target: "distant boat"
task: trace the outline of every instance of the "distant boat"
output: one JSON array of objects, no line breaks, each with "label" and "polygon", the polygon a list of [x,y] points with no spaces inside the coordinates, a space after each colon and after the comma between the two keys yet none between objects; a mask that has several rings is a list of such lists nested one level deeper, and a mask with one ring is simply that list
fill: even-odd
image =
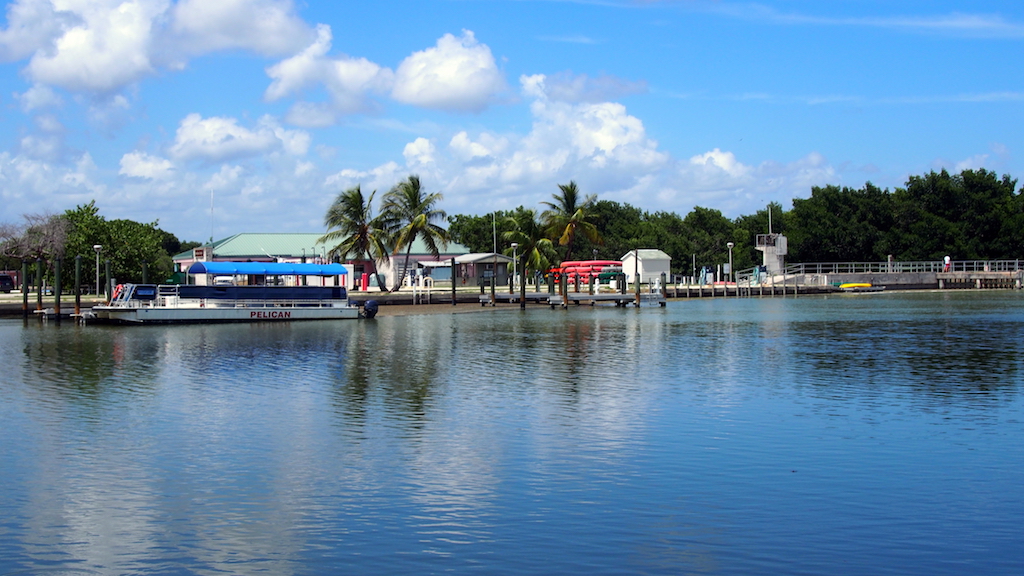
[{"label": "distant boat", "polygon": [[879,292],[885,290],[885,286],[874,286],[870,283],[843,283],[838,287],[841,291],[857,293],[866,292]]}]

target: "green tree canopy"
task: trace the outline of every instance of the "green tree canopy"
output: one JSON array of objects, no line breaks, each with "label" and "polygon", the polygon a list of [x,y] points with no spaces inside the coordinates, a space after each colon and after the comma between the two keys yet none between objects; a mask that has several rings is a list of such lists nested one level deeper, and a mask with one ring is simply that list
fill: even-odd
[{"label": "green tree canopy", "polygon": [[596,196],[592,195],[582,198],[579,189],[574,181],[570,181],[567,185],[559,185],[560,193],[551,195],[555,202],[546,202],[542,204],[548,208],[542,213],[541,218],[550,238],[557,239],[559,245],[565,246],[563,260],[572,260],[574,255],[574,245],[577,237],[583,237],[593,243],[601,244],[603,241],[588,213],[596,201]]},{"label": "green tree canopy", "polygon": [[[435,222],[446,220],[446,212],[435,207],[444,196],[439,193],[424,193],[418,176],[412,175],[386,193],[383,200],[383,221],[393,240],[393,253],[396,254],[404,249],[406,254],[402,271],[407,269],[413,244],[419,237],[432,255],[438,258],[441,248],[448,246],[448,232]],[[401,285],[396,282],[395,290]]]},{"label": "green tree canopy", "polygon": [[379,273],[379,267],[388,261],[391,248],[391,239],[384,220],[381,216],[373,217],[372,206],[375,190],[365,199],[358,185],[340,193],[325,214],[325,222],[328,232],[319,238],[318,242],[327,244],[334,243],[329,252],[343,259],[372,260],[377,264],[377,281],[381,291],[385,291],[386,287],[383,279]]},{"label": "green tree canopy", "polygon": [[[110,260],[112,276],[119,282],[141,282],[143,278],[143,262],[148,269],[149,282],[162,282],[174,272],[171,256],[165,248],[167,244],[181,246],[177,238],[160,229],[157,222],[141,223],[125,219],[105,220],[93,201],[86,205],[81,205],[64,213],[63,218],[70,224],[66,244],[65,257],[70,260],[78,255],[82,256],[83,278],[90,278],[95,272],[95,256],[94,245],[102,245],[101,260],[101,273],[104,260]],[[67,286],[73,281],[73,267],[64,266],[64,281]]]}]

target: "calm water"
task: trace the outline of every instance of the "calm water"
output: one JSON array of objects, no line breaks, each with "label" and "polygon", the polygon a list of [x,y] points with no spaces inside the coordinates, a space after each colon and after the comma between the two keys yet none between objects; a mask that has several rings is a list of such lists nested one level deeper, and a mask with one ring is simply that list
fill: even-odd
[{"label": "calm water", "polygon": [[121,328],[0,323],[0,574],[543,574],[1024,574],[1024,293],[944,293],[684,301],[664,308],[539,310],[291,324]]}]

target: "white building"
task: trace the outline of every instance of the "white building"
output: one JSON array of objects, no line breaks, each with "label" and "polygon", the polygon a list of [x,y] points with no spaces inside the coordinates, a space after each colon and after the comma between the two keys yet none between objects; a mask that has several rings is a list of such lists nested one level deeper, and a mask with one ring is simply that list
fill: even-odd
[{"label": "white building", "polygon": [[651,283],[661,280],[661,275],[665,274],[667,279],[671,277],[670,265],[671,257],[666,253],[658,249],[640,249],[631,251],[621,257],[623,272],[625,274],[627,283],[633,283],[635,275],[639,274],[641,283]]}]

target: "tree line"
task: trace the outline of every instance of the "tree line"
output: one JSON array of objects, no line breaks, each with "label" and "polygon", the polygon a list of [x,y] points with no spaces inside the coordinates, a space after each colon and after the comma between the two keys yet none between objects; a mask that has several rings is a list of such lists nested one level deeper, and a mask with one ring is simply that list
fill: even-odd
[{"label": "tree line", "polygon": [[[366,196],[358,185],[338,194],[325,214],[326,232],[321,238],[338,260],[372,260],[380,266],[393,261],[407,267],[413,244],[418,238],[435,257],[450,242],[460,243],[473,252],[490,252],[497,238],[499,251],[520,258],[519,270],[542,271],[567,260],[603,259],[616,260],[636,248],[659,248],[671,256],[673,273],[692,275],[697,267],[728,262],[727,242],[733,242],[734,267],[740,271],[762,262],[756,247],[756,235],[772,231],[789,237],[789,262],[881,262],[891,256],[898,261],[940,260],[947,255],[956,260],[1020,259],[1024,242],[1024,198],[1014,178],[983,169],[951,174],[944,170],[907,178],[906,186],[884,191],[869,182],[860,188],[832,186],[812,187],[810,197],[794,199],[790,210],[775,202],[752,214],[727,219],[719,210],[697,206],[684,216],[664,211],[648,212],[636,207],[583,194],[574,181],[560,185],[550,201],[535,209],[524,207],[478,215],[449,215],[438,207],[444,195],[425,192],[418,176],[409,176],[381,196],[379,210],[374,210],[375,191]],[[94,275],[93,244],[103,245],[102,260],[110,259],[114,276],[125,281],[141,281],[142,263],[147,262],[152,280],[163,281],[174,271],[171,256],[200,244],[182,241],[152,223],[105,219],[92,202],[59,215],[26,215],[22,224],[0,224],[0,268],[17,269],[22,261],[45,260],[48,270],[54,259],[82,255],[84,279]],[[63,283],[69,286],[73,278],[73,266],[65,265]]]},{"label": "tree line", "polygon": [[[1024,256],[1024,196],[1017,189],[1017,180],[982,169],[951,174],[944,170],[908,178],[906,186],[884,191],[869,182],[860,188],[833,186],[812,187],[809,199],[794,199],[790,211],[775,202],[754,213],[729,219],[716,209],[697,206],[683,217],[666,211],[648,212],[632,205],[586,197],[576,217],[592,225],[595,235],[586,234],[568,243],[549,219],[552,202],[537,222],[553,243],[552,259],[617,259],[636,248],[659,248],[671,256],[673,273],[691,275],[698,267],[728,262],[727,242],[734,242],[734,266],[738,271],[762,263],[761,253],[756,250],[756,236],[771,231],[788,236],[789,262],[883,262],[891,256],[898,261],[941,260],[946,254],[957,260],[1017,259]],[[467,246],[472,251],[491,251],[493,226],[497,228],[498,238],[513,242],[517,225],[537,212],[521,207],[511,211],[497,211],[483,215],[454,215],[448,219],[451,239]],[[560,187],[554,205],[565,200],[564,188]]]},{"label": "tree line", "polygon": [[[112,275],[122,282],[142,282],[144,266],[148,271],[149,281],[166,281],[173,273],[172,257],[182,251],[199,246],[199,242],[182,242],[174,235],[159,228],[158,222],[141,223],[125,219],[105,219],[93,201],[60,214],[25,214],[22,223],[0,223],[0,265],[4,270],[19,269],[22,262],[44,261],[45,281],[52,285],[55,281],[52,265],[58,258],[63,260],[61,284],[68,288],[74,283],[74,257],[82,255],[82,280],[84,285],[91,285],[96,272],[94,245],[101,246],[101,275],[106,261],[110,261]],[[36,273],[34,264],[30,273]]]}]

